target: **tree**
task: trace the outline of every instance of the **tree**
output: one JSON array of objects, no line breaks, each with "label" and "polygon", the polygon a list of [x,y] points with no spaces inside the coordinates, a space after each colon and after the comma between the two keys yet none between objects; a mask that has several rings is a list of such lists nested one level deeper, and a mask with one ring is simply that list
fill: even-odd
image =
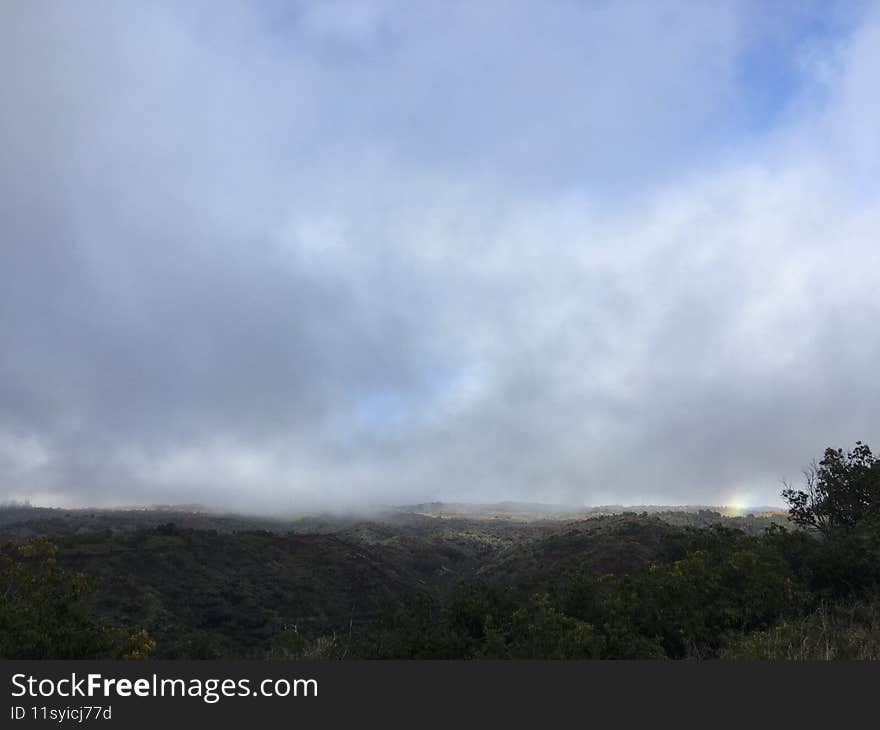
[{"label": "tree", "polygon": [[147,658],[156,644],[144,630],[111,627],[94,618],[85,600],[89,592],[89,579],[83,574],[64,571],[56,563],[57,547],[44,537],[38,537],[19,545],[10,542],[0,543],[0,659],[136,659]]},{"label": "tree", "polygon": [[790,506],[790,517],[795,523],[807,528],[816,529],[827,535],[842,528],[853,528],[867,517],[877,517],[880,512],[880,459],[876,458],[867,445],[857,441],[854,449],[847,453],[840,449],[827,448],[821,461],[813,463],[805,472],[805,489],[795,489],[787,485],[782,494]]}]

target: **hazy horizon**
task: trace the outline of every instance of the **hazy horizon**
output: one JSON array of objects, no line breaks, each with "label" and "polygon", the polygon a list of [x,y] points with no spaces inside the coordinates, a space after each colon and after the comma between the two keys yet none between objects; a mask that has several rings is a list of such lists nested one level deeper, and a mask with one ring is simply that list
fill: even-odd
[{"label": "hazy horizon", "polygon": [[255,511],[227,509],[200,504],[175,503],[163,504],[54,505],[50,504],[34,504],[27,500],[0,502],[0,509],[50,510],[62,512],[97,512],[102,513],[143,512],[167,514],[198,514],[284,521],[325,516],[331,518],[382,519],[394,514],[437,514],[466,517],[490,514],[531,515],[528,519],[544,519],[547,515],[580,517],[594,514],[598,516],[646,511],[650,513],[695,512],[702,510],[718,511],[728,517],[774,512],[784,513],[788,510],[781,505],[737,504],[611,504],[599,505],[504,501],[491,503],[475,502],[449,502],[439,501],[413,504],[323,505],[310,510],[270,511]]},{"label": "hazy horizon", "polygon": [[782,479],[798,483],[803,469],[828,446],[880,445],[880,336],[880,6],[875,2],[500,2],[407,3],[402,0],[118,3],[20,2],[0,5],[0,165],[0,499],[59,506],[192,503],[259,514],[430,502],[526,502],[588,505],[781,505]]}]

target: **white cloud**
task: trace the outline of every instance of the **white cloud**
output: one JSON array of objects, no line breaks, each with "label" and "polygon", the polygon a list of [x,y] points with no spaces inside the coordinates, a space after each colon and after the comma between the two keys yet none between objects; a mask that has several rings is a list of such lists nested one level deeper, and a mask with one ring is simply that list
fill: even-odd
[{"label": "white cloud", "polygon": [[789,43],[804,78],[772,126],[755,130],[740,72],[744,56],[755,52],[754,7],[731,2],[720,14],[692,5],[495,4],[486,2],[414,7],[392,3],[308,4],[269,33],[266,16],[246,5],[226,5],[209,16],[161,5],[129,9],[46,5],[48,16],[8,8],[1,76],[11,102],[1,124],[0,158],[19,174],[0,183],[8,238],[1,246],[0,317],[0,434],[0,476],[12,495],[32,490],[71,502],[212,501],[239,509],[446,499],[544,499],[588,502],[718,502],[737,492],[760,502],[775,502],[781,477],[792,476],[827,444],[875,438],[878,289],[878,176],[876,20],[866,16],[850,33]]}]

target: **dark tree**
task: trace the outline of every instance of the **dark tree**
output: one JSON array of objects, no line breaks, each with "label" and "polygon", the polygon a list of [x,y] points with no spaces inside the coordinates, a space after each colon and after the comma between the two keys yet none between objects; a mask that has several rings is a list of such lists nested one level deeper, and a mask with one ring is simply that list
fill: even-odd
[{"label": "dark tree", "polygon": [[826,534],[839,529],[853,528],[866,518],[880,514],[880,459],[875,458],[868,446],[859,441],[851,451],[846,453],[841,449],[827,448],[821,461],[813,463],[805,473],[805,489],[795,489],[787,485],[782,494],[790,506],[790,516],[794,522],[804,527],[816,529]]},{"label": "dark tree", "polygon": [[57,548],[44,537],[37,537],[19,545],[9,542],[0,543],[0,659],[146,659],[156,646],[145,630],[110,627],[94,617],[86,602],[90,587],[88,578],[83,573],[70,573],[61,569],[56,562]]}]

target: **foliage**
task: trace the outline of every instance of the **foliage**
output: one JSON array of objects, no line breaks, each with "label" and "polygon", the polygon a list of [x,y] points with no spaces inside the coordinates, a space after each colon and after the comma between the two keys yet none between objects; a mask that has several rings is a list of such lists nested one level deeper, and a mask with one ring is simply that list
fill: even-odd
[{"label": "foliage", "polygon": [[839,604],[822,603],[812,612],[804,616],[781,622],[768,629],[730,638],[721,653],[721,658],[732,659],[792,660],[880,660],[880,598],[867,601]]},{"label": "foliage", "polygon": [[9,542],[0,545],[0,657],[8,659],[82,659],[86,658],[141,659],[149,656],[155,645],[146,631],[112,628],[94,618],[85,600],[91,586],[85,574],[65,572],[57,564],[57,547],[42,536],[19,545]]},{"label": "foliage", "polygon": [[880,460],[874,457],[869,447],[861,442],[856,442],[856,446],[847,453],[840,449],[827,448],[822,459],[810,467],[805,474],[805,489],[795,489],[789,486],[782,493],[790,506],[791,520],[804,527],[816,529],[826,534],[836,530],[855,528],[863,519],[880,517]]},{"label": "foliage", "polygon": [[[187,527],[124,515],[117,530],[108,514],[89,515],[86,530],[76,516],[40,513],[40,522],[1,522],[19,537],[29,530],[57,531],[60,552],[44,538],[3,545],[0,555],[0,655],[11,657],[143,657],[155,649],[160,658],[391,659],[876,658],[880,652],[880,512],[878,459],[859,442],[851,452],[829,449],[807,475],[805,490],[785,489],[791,518],[755,516],[731,519],[710,511],[602,515],[576,520],[527,522],[397,515],[384,522],[316,520],[284,535],[268,529],[240,529],[242,518],[182,516]],[[151,632],[111,629],[111,625],[141,625]]]},{"label": "foliage", "polygon": [[269,659],[286,660],[324,660],[345,658],[345,651],[335,634],[331,635],[320,636],[312,640],[307,639],[299,633],[295,626],[285,629],[274,636],[271,641]]}]

